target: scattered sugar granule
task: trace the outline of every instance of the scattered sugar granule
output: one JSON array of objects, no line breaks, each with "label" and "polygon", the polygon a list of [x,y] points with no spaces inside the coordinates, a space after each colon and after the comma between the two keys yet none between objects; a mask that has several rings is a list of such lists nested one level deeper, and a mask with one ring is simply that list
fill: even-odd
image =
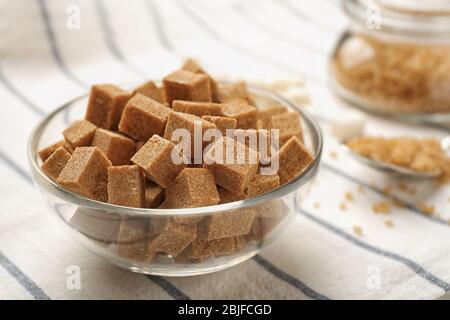
[{"label": "scattered sugar granule", "polygon": [[408,186],[405,181],[400,181],[397,186],[399,190],[403,191],[408,190]]},{"label": "scattered sugar granule", "polygon": [[363,195],[365,192],[365,188],[361,185],[359,185],[358,188],[358,192],[362,193]]},{"label": "scattered sugar granule", "polygon": [[373,204],[373,212],[377,214],[387,214],[391,212],[391,204],[388,202],[379,202]]},{"label": "scattered sugar granule", "polygon": [[394,224],[393,220],[385,220],[384,223],[386,227],[390,228],[394,228]]},{"label": "scattered sugar granule", "polygon": [[435,210],[435,207],[433,205],[429,205],[425,203],[420,203],[417,205],[421,212],[426,215],[430,215],[434,214]]},{"label": "scattered sugar granule", "polygon": [[362,236],[363,234],[363,229],[359,226],[353,226],[353,228],[352,228],[354,233],[359,236]]},{"label": "scattered sugar granule", "polygon": [[337,160],[339,157],[337,152],[336,151],[332,151],[330,152],[330,156],[333,160]]},{"label": "scattered sugar granule", "polygon": [[340,206],[339,207],[341,211],[346,211],[347,209],[347,205],[344,203],[340,203]]},{"label": "scattered sugar granule", "polygon": [[409,191],[408,189],[408,194],[412,196],[416,195],[417,193],[417,189],[414,187],[410,187]]},{"label": "scattered sugar granule", "polygon": [[406,205],[405,202],[402,201],[397,199],[394,199],[392,202],[394,206],[396,206],[398,208],[405,208]]},{"label": "scattered sugar granule", "polygon": [[346,192],[345,195],[345,199],[350,202],[353,202],[354,201],[354,197],[352,193],[350,192]]},{"label": "scattered sugar granule", "polygon": [[392,194],[393,190],[393,187],[391,186],[387,186],[382,190],[383,194],[384,194],[388,196]]}]

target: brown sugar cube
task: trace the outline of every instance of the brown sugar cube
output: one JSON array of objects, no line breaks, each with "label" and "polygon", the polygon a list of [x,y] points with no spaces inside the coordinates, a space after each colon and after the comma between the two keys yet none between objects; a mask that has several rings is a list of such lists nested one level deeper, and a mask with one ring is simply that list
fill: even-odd
[{"label": "brown sugar cube", "polygon": [[250,98],[247,86],[244,82],[239,82],[235,83],[223,83],[217,84],[217,87],[215,91],[214,101],[221,103],[226,103],[230,102],[237,101],[248,103]]},{"label": "brown sugar cube", "polygon": [[130,160],[136,151],[136,146],[135,142],[131,139],[121,134],[99,128],[95,133],[91,145],[99,148],[108,158],[114,166],[126,165],[130,164]]},{"label": "brown sugar cube", "polygon": [[64,147],[65,143],[65,141],[63,140],[61,140],[40,150],[38,153],[39,156],[44,163],[59,147]]},{"label": "brown sugar cube", "polygon": [[197,73],[206,74],[206,73],[198,63],[194,60],[190,58],[187,58],[183,63],[181,69],[187,71],[194,72],[192,73]]},{"label": "brown sugar cube", "polygon": [[139,151],[145,144],[145,142],[143,141],[140,141],[136,142],[136,148],[135,152]]},{"label": "brown sugar cube", "polygon": [[313,155],[309,152],[301,141],[295,136],[288,140],[281,148],[275,156],[278,156],[279,162],[279,167],[278,174],[280,178],[280,185],[283,185],[295,179],[314,159]]},{"label": "brown sugar cube", "polygon": [[170,74],[163,79],[165,94],[168,103],[171,104],[175,100],[184,100],[191,101],[208,102],[212,101],[212,97],[210,83],[210,78],[206,75],[183,70],[179,70]]},{"label": "brown sugar cube", "polygon": [[119,130],[136,140],[145,141],[149,139],[155,134],[162,135],[166,124],[167,117],[171,113],[171,109],[162,104],[139,93],[130,99],[126,105],[121,119],[119,125]]},{"label": "brown sugar cube", "polygon": [[140,141],[136,142],[136,151],[135,153],[139,151],[144,146],[145,142],[143,141]]},{"label": "brown sugar cube", "polygon": [[289,212],[289,207],[281,200],[273,200],[264,202],[253,207],[255,212],[255,216],[250,232],[243,237],[248,241],[254,240],[259,241],[263,240],[269,236],[272,232],[287,216]]},{"label": "brown sugar cube", "polygon": [[[189,216],[185,216],[179,215],[181,216],[176,216],[172,218],[172,221],[176,223],[183,224],[195,224],[201,221],[204,217],[205,216],[199,215]],[[161,209],[173,209],[173,204],[166,197],[165,201],[158,207]]]},{"label": "brown sugar cube", "polygon": [[279,129],[279,139],[280,143],[278,144],[281,146],[292,137],[296,136],[303,143],[303,134],[301,126],[300,117],[298,113],[294,112],[288,112],[290,113],[285,113],[273,116],[272,115],[271,122],[271,129]]},{"label": "brown sugar cube", "polygon": [[110,130],[114,130],[117,129],[124,107],[130,97],[129,93],[116,86],[109,84],[104,84],[102,85],[96,85],[92,86],[87,109],[85,119],[89,121],[98,127]]},{"label": "brown sugar cube", "polygon": [[210,169],[213,174],[216,184],[234,193],[239,194],[243,193],[249,183],[258,170],[259,156],[257,152],[234,140],[227,137],[223,137],[215,143],[204,156],[204,168]]},{"label": "brown sugar cube", "polygon": [[246,198],[252,198],[266,193],[276,189],[280,186],[280,180],[278,174],[270,175],[262,175],[257,173],[250,182],[245,190],[244,194]]},{"label": "brown sugar cube", "polygon": [[237,120],[236,128],[243,129],[256,129],[256,121],[257,109],[254,107],[242,102],[230,102],[222,105],[222,116],[233,118]]},{"label": "brown sugar cube", "polygon": [[172,161],[172,149],[176,146],[171,142],[154,134],[154,136],[149,139],[145,145],[131,158],[131,161],[142,168],[151,180],[155,182],[163,188],[167,188],[172,183],[178,175],[186,166],[184,163],[177,164]]},{"label": "brown sugar cube", "polygon": [[156,184],[151,182],[147,182],[145,189],[145,208],[158,208],[161,204],[164,192],[164,191],[161,187]]},{"label": "brown sugar cube", "polygon": [[65,140],[64,141],[64,146],[63,146],[66,150],[67,151],[71,154],[74,152],[74,148]]},{"label": "brown sugar cube", "polygon": [[244,236],[247,241],[261,241],[267,238],[272,232],[280,223],[283,219],[283,217],[255,217],[249,233]]},{"label": "brown sugar cube", "polygon": [[234,237],[235,241],[235,251],[240,251],[244,249],[246,245],[246,243],[245,236],[236,236],[238,237]]},{"label": "brown sugar cube", "polygon": [[149,228],[149,219],[126,219],[121,222],[117,242],[117,254],[124,258],[144,262],[150,262],[156,256],[156,252],[149,250],[148,245],[150,239]]},{"label": "brown sugar cube", "polygon": [[42,171],[52,180],[56,181],[61,172],[64,168],[69,160],[71,156],[71,154],[67,152],[64,148],[60,147],[53,152],[51,156],[47,158],[41,167]]},{"label": "brown sugar cube", "polygon": [[177,112],[187,113],[201,117],[205,115],[216,116],[221,116],[221,105],[216,103],[208,102],[201,102],[187,101],[175,100],[172,104],[172,109]]},{"label": "brown sugar cube", "polygon": [[166,193],[165,208],[190,208],[214,205],[218,204],[220,200],[215,183],[213,175],[208,169],[200,168],[185,168],[177,177],[174,182],[167,188]]},{"label": "brown sugar cube", "polygon": [[219,197],[220,199],[219,204],[221,204],[238,201],[245,199],[246,197],[244,193],[240,194],[232,193],[234,192],[229,191],[226,189],[219,187],[218,189]]},{"label": "brown sugar cube", "polygon": [[236,242],[235,237],[226,238],[207,241],[204,237],[198,235],[197,237],[186,250],[186,254],[189,258],[194,259],[198,259],[203,260],[209,257],[233,254],[236,248]]},{"label": "brown sugar cube", "polygon": [[[181,216],[176,216],[172,218],[172,221],[176,223],[183,224],[195,224],[201,221],[204,217],[205,216],[198,216],[200,215],[192,216],[185,216],[179,215]],[[173,204],[166,198],[166,200],[158,207],[161,209],[173,209]]]},{"label": "brown sugar cube", "polygon": [[227,238],[237,236],[249,234],[255,214],[255,211],[251,208],[247,207],[235,210],[214,214],[206,217],[200,222],[199,227],[201,231],[205,236],[206,240],[211,240]]},{"label": "brown sugar cube", "polygon": [[259,126],[258,129],[271,129],[272,124],[271,121],[273,116],[286,113],[288,112],[287,108],[285,106],[277,105],[270,105],[270,106],[263,108],[258,109],[257,115],[258,123]]},{"label": "brown sugar cube", "polygon": [[[167,119],[167,123],[164,134],[164,138],[175,143],[179,143],[173,133],[178,129],[186,129],[190,134],[190,158],[199,158],[195,156],[195,145],[194,141],[198,140],[202,141],[201,148],[202,146],[201,154],[199,154],[200,159],[203,154],[203,147],[207,145],[207,142],[203,142],[203,135],[206,130],[216,128],[215,125],[199,117],[189,114],[176,112],[172,112]],[[188,159],[189,157],[186,153],[189,149],[189,145],[186,146],[185,154]],[[201,130],[195,130],[196,127]]]},{"label": "brown sugar cube", "polygon": [[108,195],[108,202],[112,204],[130,207],[140,208],[144,208],[145,182],[143,174],[137,165],[131,165],[127,166],[112,166],[108,168],[108,183],[107,187]]},{"label": "brown sugar cube", "polygon": [[161,91],[155,83],[154,81],[149,81],[139,86],[133,90],[132,95],[133,96],[139,93],[152,99],[160,103],[164,103],[166,99],[164,99]]},{"label": "brown sugar cube", "polygon": [[95,200],[106,202],[108,197],[107,195],[108,167],[112,165],[108,158],[103,153],[101,150],[95,147],[80,147],[75,149],[67,164],[62,171],[57,180],[60,185],[68,190]]},{"label": "brown sugar cube", "polygon": [[106,243],[111,243],[116,242],[121,222],[120,217],[103,211],[84,208],[78,208],[69,221],[69,225],[74,228],[87,237],[94,240]]},{"label": "brown sugar cube", "polygon": [[63,132],[65,139],[70,145],[72,148],[88,146],[90,145],[94,136],[95,132],[97,128],[94,124],[86,120],[81,120],[75,122],[68,128]]},{"label": "brown sugar cube", "polygon": [[272,200],[270,201],[266,201],[260,204],[253,206],[253,207],[255,211],[255,218],[258,217],[272,218],[277,217],[281,217],[287,215],[289,211],[289,207],[281,200]]},{"label": "brown sugar cube", "polygon": [[209,75],[208,75],[198,63],[192,59],[188,58],[183,64],[181,68],[183,70],[206,75],[209,79],[212,96],[214,96],[217,86],[217,82]]},{"label": "brown sugar cube", "polygon": [[226,136],[226,130],[228,129],[232,130],[235,129],[237,124],[237,120],[233,118],[224,117],[220,116],[202,116],[202,119],[214,124],[222,133],[222,135]]},{"label": "brown sugar cube", "polygon": [[161,252],[165,253],[174,257],[178,256],[187,246],[195,240],[196,236],[196,231],[197,229],[195,224],[178,224],[172,221],[170,221],[166,226],[165,230],[161,233],[153,237],[150,241],[147,248],[151,252]]}]

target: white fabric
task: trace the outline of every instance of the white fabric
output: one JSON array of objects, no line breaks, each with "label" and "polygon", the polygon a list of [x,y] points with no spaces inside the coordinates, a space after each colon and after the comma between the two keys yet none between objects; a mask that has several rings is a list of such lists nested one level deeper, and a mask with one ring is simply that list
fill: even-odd
[{"label": "white fabric", "polygon": [[[386,185],[396,185],[399,181],[354,162],[339,151],[337,142],[325,130],[326,140],[322,167],[316,184],[302,211],[286,233],[258,257],[223,272],[192,278],[150,278],[113,267],[82,248],[60,229],[43,200],[31,183],[26,156],[26,142],[31,129],[44,114],[85,91],[89,84],[103,82],[123,83],[146,78],[159,78],[176,68],[184,57],[190,56],[198,59],[210,73],[225,77],[264,80],[305,79],[312,98],[311,111],[331,117],[347,106],[334,98],[327,86],[327,58],[339,33],[346,24],[336,0],[291,0],[209,1],[205,0],[177,1],[64,0],[16,1],[0,0],[0,131],[0,195],[2,206],[0,218],[0,299],[14,298],[21,299],[146,299],[199,298],[298,299],[324,298],[337,299],[441,299],[450,288],[450,226],[446,223],[450,216],[450,186],[438,188],[427,182],[410,183],[419,189],[415,197],[395,190],[392,195],[408,202],[411,206],[402,209],[396,208],[388,215],[373,215],[372,204],[390,198],[381,192]],[[386,135],[407,134],[443,137],[445,132],[426,127],[413,127],[367,116],[369,133]],[[71,265],[81,266],[82,290],[68,290],[66,269]],[[81,30],[71,30],[66,27],[68,17],[67,10],[72,4],[81,8]],[[423,216],[415,207],[421,200],[434,205],[440,217]],[[356,197],[345,212],[338,208],[348,190]],[[363,228],[362,237],[352,232],[354,225]],[[395,228],[384,227],[385,219],[394,220]],[[338,152],[338,160],[331,156],[332,151]],[[357,190],[365,184],[364,194]]]}]

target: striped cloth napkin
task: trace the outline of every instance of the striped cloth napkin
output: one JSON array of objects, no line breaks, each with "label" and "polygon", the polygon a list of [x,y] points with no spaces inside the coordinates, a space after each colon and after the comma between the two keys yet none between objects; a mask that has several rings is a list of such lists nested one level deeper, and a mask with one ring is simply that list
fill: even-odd
[{"label": "striped cloth napkin", "polygon": [[[323,161],[317,183],[308,199],[287,231],[260,255],[231,269],[208,275],[186,278],[169,278],[139,275],[116,268],[85,250],[60,229],[40,195],[33,186],[26,157],[26,141],[31,130],[44,115],[68,100],[85,92],[92,83],[120,83],[141,81],[145,78],[160,78],[175,68],[188,56],[198,59],[210,73],[224,77],[263,81],[304,79],[311,96],[310,111],[331,116],[348,108],[335,99],[327,86],[327,61],[334,42],[347,23],[336,0],[257,0],[239,1],[175,0],[167,1],[145,0],[128,1],[114,0],[0,0],[0,111],[0,189],[2,208],[0,218],[0,299],[360,299],[442,299],[450,289],[450,201],[450,187],[437,188],[429,182],[408,182],[411,192],[405,192],[393,178],[356,163],[340,152],[337,143],[324,127],[326,139]],[[429,127],[413,127],[367,116],[369,133],[390,135],[410,134],[440,138],[446,133]],[[404,208],[395,208],[387,215],[373,214],[373,203],[398,200],[405,202]],[[81,272],[81,289],[67,286],[70,269],[76,265]],[[418,204],[423,202],[435,207],[435,215],[423,215]]]}]

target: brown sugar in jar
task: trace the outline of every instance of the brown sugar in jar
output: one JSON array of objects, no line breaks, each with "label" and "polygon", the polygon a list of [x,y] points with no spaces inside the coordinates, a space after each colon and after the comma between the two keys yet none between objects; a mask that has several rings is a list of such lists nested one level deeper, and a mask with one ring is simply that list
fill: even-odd
[{"label": "brown sugar in jar", "polygon": [[418,10],[402,10],[397,7],[383,6],[383,1],[345,0],[343,5],[346,13],[351,19],[351,25],[338,42],[331,60],[330,67],[333,87],[338,94],[346,100],[359,107],[371,111],[424,118],[433,117],[436,121],[436,115],[441,114],[445,122],[450,120],[450,11],[441,11],[425,12]]}]

